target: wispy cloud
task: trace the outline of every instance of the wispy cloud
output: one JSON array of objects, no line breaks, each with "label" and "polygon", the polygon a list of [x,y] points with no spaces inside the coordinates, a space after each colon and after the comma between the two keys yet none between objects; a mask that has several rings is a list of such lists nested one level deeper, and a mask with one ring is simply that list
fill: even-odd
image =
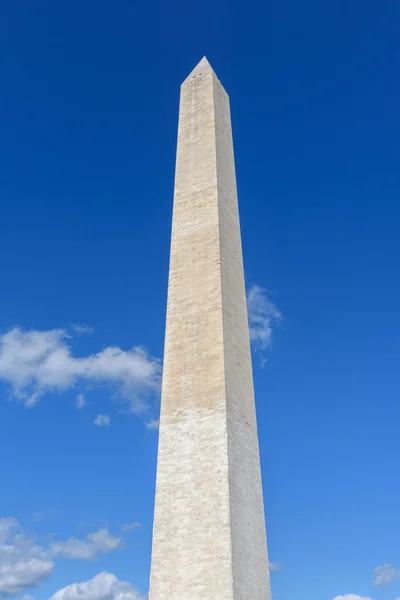
[{"label": "wispy cloud", "polygon": [[250,338],[254,349],[259,351],[263,351],[267,349],[271,346],[275,328],[281,323],[283,316],[275,304],[270,298],[267,290],[257,285],[252,285],[247,292],[247,302],[249,325]]},{"label": "wispy cloud", "polygon": [[75,405],[78,410],[80,410],[86,405],[86,401],[84,395],[85,394],[80,393],[76,398]]},{"label": "wispy cloud", "polygon": [[95,418],[94,423],[95,425],[100,426],[109,426],[110,422],[110,418],[108,415],[104,414],[100,414]]},{"label": "wispy cloud", "polygon": [[122,525],[121,530],[124,532],[128,532],[136,530],[139,526],[140,528],[140,523],[136,522],[132,522],[134,523],[127,523]]},{"label": "wispy cloud", "polygon": [[159,427],[159,420],[157,419],[151,419],[145,423],[147,429],[152,430],[157,430]]},{"label": "wispy cloud", "polygon": [[121,581],[114,575],[110,573],[104,572],[97,575],[92,579],[85,582],[72,584],[60,590],[51,596],[50,600],[145,600],[145,597],[140,594],[131,584],[126,581]]},{"label": "wispy cloud", "polygon": [[94,560],[101,554],[107,554],[113,551],[119,547],[121,543],[121,538],[115,537],[105,527],[93,533],[89,533],[84,539],[74,538],[70,538],[63,542],[56,542],[50,545],[48,552],[52,558],[58,558],[62,557],[66,558],[82,560]]},{"label": "wispy cloud", "polygon": [[160,361],[151,356],[140,346],[125,351],[118,347],[109,346],[94,354],[84,357],[75,357],[70,346],[73,339],[72,333],[62,329],[39,331],[32,330],[26,331],[16,327],[0,335],[0,377],[11,386],[12,396],[23,401],[27,407],[34,405],[42,395],[49,392],[66,390],[78,384],[108,384],[127,402],[130,410],[138,412],[144,408],[146,396],[158,390],[161,373]]},{"label": "wispy cloud", "polygon": [[85,325],[76,323],[71,326],[71,330],[75,333],[79,335],[88,335],[93,334],[94,330],[92,327]]},{"label": "wispy cloud", "polygon": [[273,562],[269,562],[269,571],[271,572],[275,572],[279,570],[281,570],[282,566],[281,563]]},{"label": "wispy cloud", "polygon": [[35,522],[46,521],[51,519],[55,517],[56,516],[58,511],[55,509],[45,509],[43,510],[37,511],[33,513],[33,519]]},{"label": "wispy cloud", "polygon": [[400,579],[400,570],[389,564],[384,564],[374,569],[374,575],[375,577],[373,583],[373,587],[378,587],[386,585],[392,582],[392,581]]}]

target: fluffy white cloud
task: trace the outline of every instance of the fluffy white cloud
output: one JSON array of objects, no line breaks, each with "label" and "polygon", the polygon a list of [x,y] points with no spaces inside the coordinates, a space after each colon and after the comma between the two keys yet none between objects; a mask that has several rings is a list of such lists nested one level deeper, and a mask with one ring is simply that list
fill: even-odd
[{"label": "fluffy white cloud", "polygon": [[376,587],[386,585],[395,580],[400,579],[400,571],[393,566],[389,564],[385,564],[377,567],[374,571],[375,579],[374,577],[373,585]]},{"label": "fluffy white cloud", "polygon": [[99,574],[92,579],[82,583],[74,583],[60,590],[53,595],[49,600],[144,600],[146,599],[127,582],[119,580],[117,577],[110,573],[103,572]]},{"label": "fluffy white cloud", "polygon": [[34,538],[28,537],[16,519],[12,518],[0,519],[0,599],[12,597],[30,588],[39,586],[54,570],[54,560],[61,558],[84,560],[94,560],[101,554],[110,553],[120,546],[121,538],[115,537],[105,528],[89,534],[83,539],[71,538],[65,541],[58,541],[47,545],[39,544]]},{"label": "fluffy white cloud", "polygon": [[250,338],[255,348],[262,350],[270,347],[272,340],[274,326],[278,325],[282,319],[282,315],[272,300],[270,299],[266,290],[254,284],[248,291],[247,296],[247,303],[250,334]]},{"label": "fluffy white cloud", "polygon": [[347,595],[339,596],[336,597],[332,600],[373,600],[369,597],[362,597],[358,595],[354,594],[345,594]]},{"label": "fluffy white cloud", "polygon": [[120,546],[122,539],[114,536],[105,528],[89,534],[83,539],[71,538],[63,542],[56,542],[52,544],[49,549],[50,555],[54,558],[61,557],[73,559],[88,560],[94,560],[101,554],[106,554],[111,552]]},{"label": "fluffy white cloud", "polygon": [[9,383],[15,397],[24,401],[26,406],[31,406],[46,392],[71,388],[78,383],[105,383],[114,385],[118,392],[129,401],[131,409],[137,411],[143,408],[143,396],[158,389],[161,371],[160,362],[146,353],[142,348],[138,347],[125,351],[118,347],[107,347],[97,353],[84,357],[75,357],[69,344],[73,336],[63,328],[44,331],[25,331],[16,327],[0,335],[0,378]]},{"label": "fluffy white cloud", "polygon": [[100,426],[108,426],[110,423],[110,418],[108,415],[104,414],[100,414],[95,418],[94,423],[95,425]]}]

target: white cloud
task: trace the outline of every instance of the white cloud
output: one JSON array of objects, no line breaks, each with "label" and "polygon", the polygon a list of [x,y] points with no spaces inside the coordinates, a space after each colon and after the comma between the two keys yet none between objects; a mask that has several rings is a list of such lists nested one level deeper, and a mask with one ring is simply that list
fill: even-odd
[{"label": "white cloud", "polygon": [[110,418],[108,415],[104,414],[100,414],[95,418],[94,423],[98,426],[108,426],[110,423]]},{"label": "white cloud", "polygon": [[22,597],[22,599],[20,600],[34,600],[34,597],[30,595],[26,594]]},{"label": "white cloud", "polygon": [[89,534],[83,539],[71,538],[65,541],[54,542],[49,545],[38,543],[36,539],[27,536],[18,521],[12,517],[5,519],[0,519],[0,599],[8,598],[24,592],[28,588],[37,587],[53,573],[55,565],[53,560],[62,558],[84,560],[95,560],[99,555],[110,553],[120,546],[122,539],[114,536],[105,528]]},{"label": "white cloud", "polygon": [[369,597],[362,597],[358,595],[354,594],[345,594],[347,595],[339,596],[336,597],[332,600],[373,600]]},{"label": "white cloud", "polygon": [[378,587],[386,585],[395,580],[400,579],[400,570],[396,569],[396,568],[389,564],[384,564],[374,569],[375,578],[373,582],[374,587]]},{"label": "white cloud", "polygon": [[101,554],[107,554],[113,551],[120,546],[122,539],[114,536],[105,528],[93,533],[88,534],[85,539],[71,538],[63,542],[56,542],[52,544],[49,549],[50,555],[54,558],[62,557],[66,558],[84,560],[94,560]]},{"label": "white cloud", "polygon": [[145,598],[127,582],[119,580],[116,576],[110,573],[103,572],[99,574],[92,579],[82,583],[74,583],[60,590],[53,595],[49,600],[145,600]]},{"label": "white cloud", "polygon": [[81,393],[77,395],[75,403],[77,409],[80,410],[86,405],[86,401],[84,395]]},{"label": "white cloud", "polygon": [[73,336],[63,328],[44,331],[25,331],[16,327],[0,335],[0,378],[9,384],[15,397],[24,401],[26,406],[31,406],[44,394],[51,391],[66,390],[79,383],[94,384],[112,384],[117,392],[128,401],[131,409],[137,411],[144,408],[144,396],[158,390],[161,371],[160,361],[148,355],[144,349],[136,346],[126,352],[118,347],[107,347],[97,353],[84,357],[77,357],[73,355],[70,345]]},{"label": "white cloud", "polygon": [[279,563],[273,562],[269,562],[269,570],[270,572],[274,572],[280,570],[282,567],[283,566]]},{"label": "white cloud", "polygon": [[269,348],[272,342],[273,332],[274,327],[278,325],[282,319],[282,315],[272,300],[270,299],[266,290],[256,285],[252,285],[248,291],[247,296],[247,302],[250,336],[251,340],[255,349],[263,350]]},{"label": "white cloud", "polygon": [[157,430],[159,427],[159,420],[157,419],[151,419],[145,423],[147,429],[152,430]]}]

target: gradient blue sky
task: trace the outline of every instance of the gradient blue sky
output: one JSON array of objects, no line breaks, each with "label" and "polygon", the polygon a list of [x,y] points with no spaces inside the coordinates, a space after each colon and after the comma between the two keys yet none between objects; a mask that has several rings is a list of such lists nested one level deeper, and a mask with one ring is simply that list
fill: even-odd
[{"label": "gradient blue sky", "polygon": [[[17,536],[16,522],[2,522],[18,560],[42,560],[55,569],[38,590],[24,589],[38,600],[47,600],[60,588],[107,571],[147,594],[156,458],[157,432],[144,426],[157,415],[157,393],[151,393],[163,347],[179,84],[205,53],[231,97],[247,285],[264,287],[284,317],[274,331],[271,349],[253,354],[270,557],[282,567],[271,575],[274,600],[328,600],[351,593],[377,600],[400,598],[400,567],[399,390],[400,286],[399,281],[400,5],[393,0],[246,2],[239,0],[166,1],[14,0],[0,6],[0,216],[0,517],[17,519],[26,537]],[[38,373],[44,361],[20,354],[40,345],[55,358],[51,373]],[[129,369],[137,358],[151,370],[126,386],[126,372],[118,361],[126,359]],[[393,582],[373,587],[374,569],[387,563],[394,569],[376,573]],[[144,401],[151,406],[142,415],[127,414],[126,406]],[[23,400],[44,391],[33,407],[25,408]],[[95,426],[98,414],[110,416],[110,425]],[[92,333],[72,331],[76,322],[93,328]],[[72,336],[63,342],[61,333],[36,335],[62,328]],[[0,575],[10,564],[0,550]],[[83,394],[87,405],[76,409],[77,394]],[[118,347],[124,352],[110,358],[107,348]],[[103,532],[78,544],[75,540],[97,531]],[[138,355],[135,346],[145,346],[149,355]],[[141,524],[127,532],[124,525],[137,522]]]}]

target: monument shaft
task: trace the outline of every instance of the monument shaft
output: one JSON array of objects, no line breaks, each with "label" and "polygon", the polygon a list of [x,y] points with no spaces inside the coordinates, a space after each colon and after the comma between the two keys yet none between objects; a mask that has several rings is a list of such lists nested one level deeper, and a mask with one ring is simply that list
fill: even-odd
[{"label": "monument shaft", "polygon": [[182,85],[181,92],[166,327],[150,590],[150,600],[270,600],[270,589],[256,418],[233,150],[229,102],[228,96],[207,61],[203,59]]}]

